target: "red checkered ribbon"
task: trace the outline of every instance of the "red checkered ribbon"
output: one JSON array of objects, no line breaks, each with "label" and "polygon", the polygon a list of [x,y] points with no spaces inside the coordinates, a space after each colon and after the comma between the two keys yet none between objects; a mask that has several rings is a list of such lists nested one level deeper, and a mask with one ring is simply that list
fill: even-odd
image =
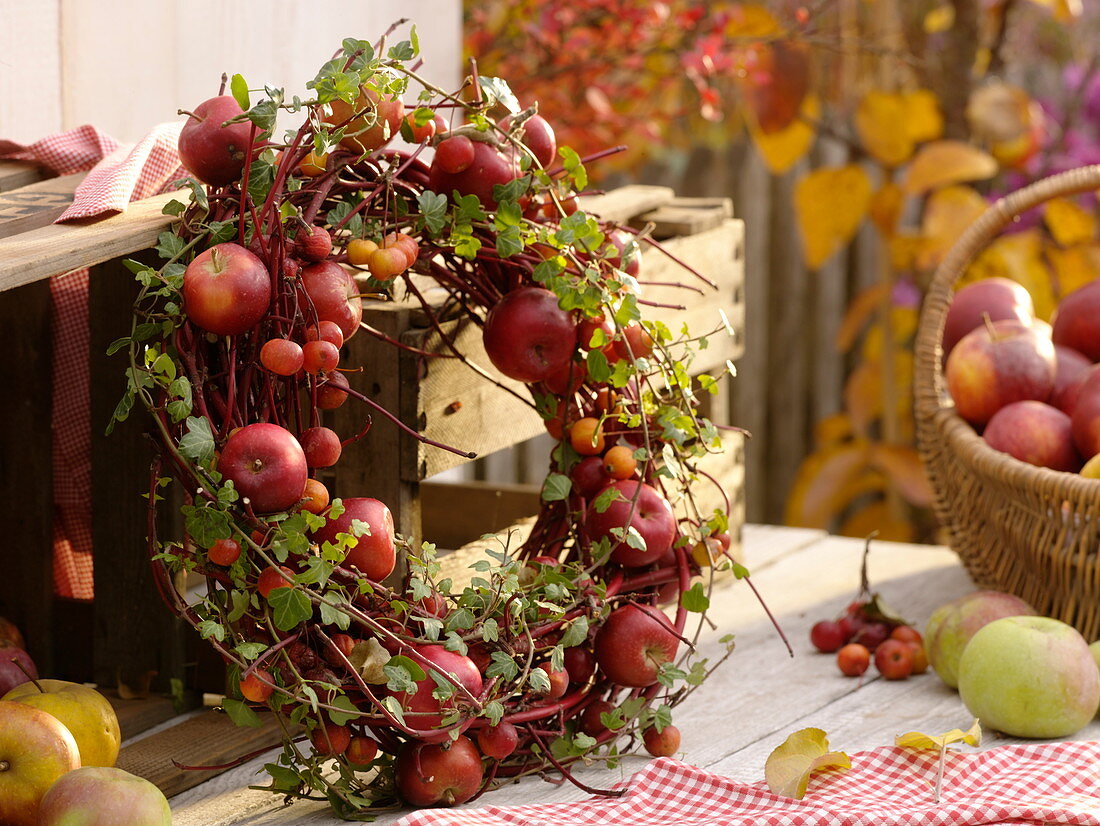
[{"label": "red checkered ribbon", "polygon": [[[53,312],[53,491],[55,506],[54,535],[54,582],[57,595],[79,599],[93,598],[91,506],[90,411],[88,376],[88,326],[87,309],[88,269],[61,274],[51,280]],[[25,145],[0,140],[0,158],[38,163],[61,175],[91,170],[75,191],[73,203],[57,221],[63,222],[123,212],[129,202],[163,192],[184,173],[175,150],[182,122],[159,125],[128,151],[89,124]]]},{"label": "red checkered ribbon", "polygon": [[421,810],[406,816],[396,826],[741,826],[977,826],[981,824],[1070,824],[1100,826],[1100,742],[1072,742],[1004,746],[977,753],[948,753],[940,804],[933,801],[937,761],[936,752],[886,747],[852,755],[852,769],[842,773],[823,773],[812,778],[806,798],[800,801],[773,795],[764,784],[745,784],[666,758],[655,759],[620,786],[627,790],[621,798],[593,798],[578,802],[452,810]]}]

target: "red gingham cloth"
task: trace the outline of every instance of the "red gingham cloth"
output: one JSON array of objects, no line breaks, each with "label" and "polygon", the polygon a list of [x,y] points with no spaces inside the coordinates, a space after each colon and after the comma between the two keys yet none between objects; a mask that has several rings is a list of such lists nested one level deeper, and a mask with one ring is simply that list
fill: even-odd
[{"label": "red gingham cloth", "polygon": [[744,784],[664,757],[654,760],[621,785],[628,790],[622,798],[592,798],[577,802],[454,810],[420,810],[405,817],[395,826],[975,826],[979,824],[1072,824],[1100,826],[1100,742],[1075,742],[1002,746],[979,753],[949,752],[939,805],[932,802],[938,755],[931,751],[885,747],[852,755],[852,769],[841,773],[820,773],[811,779],[807,796],[801,801],[775,796],[764,783]]},{"label": "red gingham cloth", "polygon": [[[52,344],[53,408],[53,493],[55,506],[53,559],[55,592],[60,596],[85,600],[93,597],[90,429],[107,423],[91,422],[88,379],[88,320],[87,315],[88,269],[59,274],[50,281],[53,310]],[[75,192],[73,204],[57,219],[57,223],[124,212],[128,203],[163,191],[184,174],[175,149],[182,123],[159,124],[127,153],[117,142],[88,124],[26,145],[0,140],[0,159],[37,162],[61,176],[91,169]]]}]

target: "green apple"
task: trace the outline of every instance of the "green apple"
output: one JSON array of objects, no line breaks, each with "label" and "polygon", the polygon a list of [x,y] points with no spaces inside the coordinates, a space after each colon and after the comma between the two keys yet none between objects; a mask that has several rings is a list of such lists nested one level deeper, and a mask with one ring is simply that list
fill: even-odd
[{"label": "green apple", "polygon": [[48,679],[39,679],[16,687],[3,696],[3,700],[16,701],[42,709],[60,720],[70,731],[78,744],[82,766],[113,766],[119,753],[121,738],[118,720],[113,708],[105,697],[92,688],[77,683]]},{"label": "green apple", "polygon": [[0,824],[7,826],[37,826],[40,800],[62,775],[79,767],[79,749],[73,736],[59,720],[43,710],[17,702],[0,701]]},{"label": "green apple", "polygon": [[959,693],[965,705],[987,727],[1017,737],[1046,739],[1066,737],[1078,731],[1093,719],[1100,704],[1100,672],[1084,638],[1071,626],[1047,617],[1017,616],[995,620],[977,632],[966,647],[959,665]]},{"label": "green apple", "polygon": [[1011,616],[1035,615],[1036,611],[1018,597],[1001,592],[985,590],[974,592],[941,606],[932,614],[925,628],[924,637],[929,663],[947,686],[954,688],[958,687],[958,668],[960,659],[971,638],[983,627],[992,621]]},{"label": "green apple", "polygon": [[172,816],[168,802],[162,792],[149,781],[116,768],[106,767],[87,767],[72,771],[60,778],[42,799],[37,826],[171,826]]}]

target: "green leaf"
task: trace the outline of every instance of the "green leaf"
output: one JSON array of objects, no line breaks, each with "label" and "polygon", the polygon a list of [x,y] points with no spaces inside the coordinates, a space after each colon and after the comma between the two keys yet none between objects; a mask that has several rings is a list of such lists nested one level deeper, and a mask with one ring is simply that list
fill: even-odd
[{"label": "green leaf", "polygon": [[519,669],[516,663],[511,656],[504,652],[498,651],[494,651],[491,655],[491,663],[485,671],[487,677],[499,676],[506,680],[513,680],[519,673]]},{"label": "green leaf", "polygon": [[185,241],[174,233],[166,230],[158,235],[158,243],[156,249],[161,258],[166,259],[173,259],[182,253],[186,245]]},{"label": "green leaf", "polygon": [[[611,377],[612,373],[606,355],[599,349],[590,349],[586,358],[588,372],[591,380],[597,383],[606,383]],[[598,329],[594,335],[603,335],[603,331]]]},{"label": "green leaf", "polygon": [[830,752],[827,734],[819,728],[805,728],[793,733],[768,756],[765,767],[765,776],[768,787],[774,794],[801,800],[805,796],[809,780],[813,773],[824,770],[845,770],[851,767],[850,759],[844,752]]},{"label": "green leaf", "polygon": [[329,718],[334,725],[345,725],[348,721],[358,718],[363,714],[346,695],[341,694],[331,701],[330,705],[344,710],[344,713],[338,712],[331,709],[327,711]]},{"label": "green leaf", "polygon": [[231,79],[230,86],[231,93],[234,98],[243,111],[247,111],[250,107],[249,91],[247,83],[241,74],[234,74]]},{"label": "green leaf", "polygon": [[388,57],[394,60],[403,61],[407,61],[416,56],[417,52],[413,45],[410,41],[402,41],[388,49]]},{"label": "green leaf", "polygon": [[609,486],[596,497],[593,501],[592,506],[597,513],[604,513],[617,500],[623,498],[618,489]]},{"label": "green leaf", "polygon": [[447,200],[446,196],[425,190],[417,198],[417,202],[426,227],[433,236],[439,234],[442,230],[446,220]]},{"label": "green leaf", "polygon": [[261,719],[255,711],[245,703],[240,700],[226,697],[223,701],[222,707],[226,713],[235,725],[243,727],[260,727],[262,723]]},{"label": "green leaf", "polygon": [[500,722],[504,715],[505,709],[502,703],[496,699],[486,704],[483,709],[483,714],[490,722],[494,726]]},{"label": "green leaf", "polygon": [[250,661],[255,659],[264,651],[269,647],[266,644],[258,642],[242,642],[237,645],[234,650],[244,659]]},{"label": "green leaf", "polygon": [[562,501],[568,498],[571,488],[571,481],[569,477],[560,473],[551,473],[545,478],[543,486],[541,496],[543,500],[547,502],[556,501]]},{"label": "green leaf", "polygon": [[202,548],[208,548],[219,539],[229,539],[232,535],[229,514],[214,507],[190,505],[183,505],[181,511],[185,518],[185,529],[193,541]]},{"label": "green leaf", "polygon": [[498,231],[496,241],[496,252],[503,258],[507,258],[520,253],[524,248],[524,244],[519,226],[508,226],[502,230]]},{"label": "green leaf", "polygon": [[289,631],[311,617],[313,613],[312,604],[306,594],[296,587],[277,587],[268,595],[267,600],[273,611],[273,622],[278,630]]},{"label": "green leaf", "polygon": [[[350,618],[346,612],[322,602],[319,606],[321,619],[322,623],[328,625],[335,625],[342,630],[347,630],[350,626]],[[329,598],[338,605],[343,605],[345,601]]]},{"label": "green leaf", "polygon": [[203,417],[188,417],[186,421],[186,432],[180,440],[179,451],[184,457],[201,462],[207,462],[213,458],[215,445],[209,420]]},{"label": "green leaf", "polygon": [[479,80],[483,95],[488,103],[499,103],[511,113],[518,113],[521,109],[518,99],[511,89],[507,81],[501,78],[482,76]]},{"label": "green leaf", "polygon": [[162,210],[162,214],[166,215],[177,216],[181,215],[187,208],[183,202],[174,199],[165,204]]},{"label": "green leaf", "polygon": [[699,613],[705,612],[710,607],[710,601],[705,592],[702,582],[696,582],[690,589],[682,593],[681,598],[681,605],[688,611]]},{"label": "green leaf", "polygon": [[546,671],[541,668],[533,668],[528,674],[528,683],[537,693],[545,693],[549,691],[551,687],[550,679]]},{"label": "green leaf", "polygon": [[417,691],[417,682],[426,678],[426,673],[416,662],[402,655],[398,655],[391,658],[387,664],[383,666],[383,672],[387,680],[387,686],[390,691],[412,693]]},{"label": "green leaf", "polygon": [[562,158],[564,168],[573,180],[575,188],[578,192],[586,188],[588,182],[587,173],[578,153],[568,146],[559,148],[558,153]]},{"label": "green leaf", "polygon": [[581,644],[587,639],[589,627],[587,617],[582,615],[570,623],[568,627],[561,637],[561,646],[566,648],[576,646]]}]

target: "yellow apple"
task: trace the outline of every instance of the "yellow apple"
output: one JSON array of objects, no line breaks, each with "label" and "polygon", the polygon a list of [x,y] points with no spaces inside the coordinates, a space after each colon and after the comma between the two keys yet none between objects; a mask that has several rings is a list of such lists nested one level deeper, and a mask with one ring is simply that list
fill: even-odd
[{"label": "yellow apple", "polygon": [[69,730],[78,744],[82,766],[105,767],[114,766],[120,749],[121,735],[117,717],[111,704],[94,689],[77,683],[48,679],[40,679],[35,682],[27,682],[9,691],[2,699],[27,704],[45,711],[60,720]]},{"label": "yellow apple", "polygon": [[1080,472],[1080,475],[1087,478],[1100,479],[1100,453],[1088,460]]},{"label": "yellow apple", "polygon": [[45,711],[19,702],[0,701],[0,822],[6,826],[37,826],[40,802],[52,785],[63,775],[79,767],[79,750],[75,740],[63,723]]}]

